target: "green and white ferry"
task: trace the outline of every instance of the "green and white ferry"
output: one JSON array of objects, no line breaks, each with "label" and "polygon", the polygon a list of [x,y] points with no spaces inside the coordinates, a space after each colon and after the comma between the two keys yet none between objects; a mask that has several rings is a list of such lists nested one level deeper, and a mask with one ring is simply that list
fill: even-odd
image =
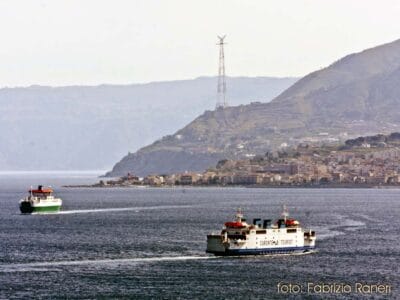
[{"label": "green and white ferry", "polygon": [[20,200],[20,209],[21,213],[42,213],[57,212],[60,210],[62,203],[62,199],[53,197],[53,190],[50,188],[44,188],[40,184],[37,189],[30,188],[29,192],[29,196],[25,197],[24,199]]}]

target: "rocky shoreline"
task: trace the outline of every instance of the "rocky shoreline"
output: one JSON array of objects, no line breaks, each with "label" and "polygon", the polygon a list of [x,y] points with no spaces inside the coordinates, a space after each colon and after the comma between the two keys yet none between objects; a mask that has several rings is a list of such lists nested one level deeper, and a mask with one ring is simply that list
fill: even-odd
[{"label": "rocky shoreline", "polygon": [[308,184],[290,185],[286,184],[278,185],[250,184],[246,185],[240,184],[235,185],[233,184],[226,185],[216,184],[204,184],[198,185],[194,184],[180,185],[129,185],[125,184],[103,185],[97,183],[89,185],[63,185],[64,188],[131,188],[141,189],[150,188],[236,188],[270,188],[277,189],[282,188],[287,189],[289,188],[296,189],[325,189],[323,188],[333,189],[396,189],[400,188],[400,184],[372,185],[374,184],[349,184],[345,183],[341,184],[334,183],[320,184]]}]

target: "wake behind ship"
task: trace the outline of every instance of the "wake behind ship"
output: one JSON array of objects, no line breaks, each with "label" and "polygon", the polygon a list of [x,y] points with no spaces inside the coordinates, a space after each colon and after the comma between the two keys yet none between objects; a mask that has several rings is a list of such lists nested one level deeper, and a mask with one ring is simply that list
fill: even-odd
[{"label": "wake behind ship", "polygon": [[220,234],[213,234],[207,235],[207,253],[211,253],[219,256],[256,255],[278,254],[305,253],[309,252],[315,248],[316,235],[314,231],[308,230],[303,230],[297,220],[287,218],[288,214],[285,207],[282,217],[273,225],[269,219],[262,222],[261,219],[254,219],[252,224],[247,224],[240,209],[239,209],[233,222],[226,222],[224,227]]},{"label": "wake behind ship", "polygon": [[20,209],[21,213],[39,213],[58,212],[62,204],[62,199],[53,197],[53,190],[50,188],[43,188],[40,184],[37,189],[30,189],[29,191],[30,195],[26,197],[20,201]]}]

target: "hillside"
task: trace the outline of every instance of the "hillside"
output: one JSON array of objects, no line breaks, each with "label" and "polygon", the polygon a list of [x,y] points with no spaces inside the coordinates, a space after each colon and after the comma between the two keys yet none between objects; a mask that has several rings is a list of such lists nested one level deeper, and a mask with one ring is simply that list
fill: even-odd
[{"label": "hillside", "polygon": [[[55,87],[32,86],[25,88],[0,88],[0,170],[77,170],[110,168],[117,160],[129,151],[134,151],[162,136],[177,130],[201,113],[215,106],[216,96],[216,77],[203,77],[192,80],[157,82],[146,84]],[[240,77],[227,79],[229,101],[234,105],[256,101],[268,101],[295,82],[296,78],[275,78],[263,77],[253,78]]]},{"label": "hillside", "polygon": [[129,171],[139,174],[182,172],[186,170],[201,171],[217,162],[220,158],[229,158],[236,159],[264,153],[270,149],[298,144],[302,142],[326,143],[363,135],[399,131],[400,123],[400,39],[396,41],[344,57],[326,68],[309,74],[297,82],[269,103],[255,103],[213,111],[207,111],[175,134],[164,138],[125,157],[113,167],[112,175],[121,175]]}]

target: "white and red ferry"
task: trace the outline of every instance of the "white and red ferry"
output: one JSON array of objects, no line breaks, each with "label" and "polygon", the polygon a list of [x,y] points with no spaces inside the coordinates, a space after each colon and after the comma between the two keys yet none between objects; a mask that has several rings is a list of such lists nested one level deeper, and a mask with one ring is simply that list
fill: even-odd
[{"label": "white and red ferry", "polygon": [[226,222],[224,227],[220,233],[207,235],[207,248],[206,252],[221,256],[254,255],[280,254],[301,253],[311,252],[315,247],[316,235],[314,231],[308,230],[303,230],[298,221],[287,217],[289,216],[285,206],[282,217],[273,224],[270,219],[262,220],[258,218],[253,220],[253,224],[248,224],[244,218],[240,208],[236,214],[235,220],[230,222]]}]

